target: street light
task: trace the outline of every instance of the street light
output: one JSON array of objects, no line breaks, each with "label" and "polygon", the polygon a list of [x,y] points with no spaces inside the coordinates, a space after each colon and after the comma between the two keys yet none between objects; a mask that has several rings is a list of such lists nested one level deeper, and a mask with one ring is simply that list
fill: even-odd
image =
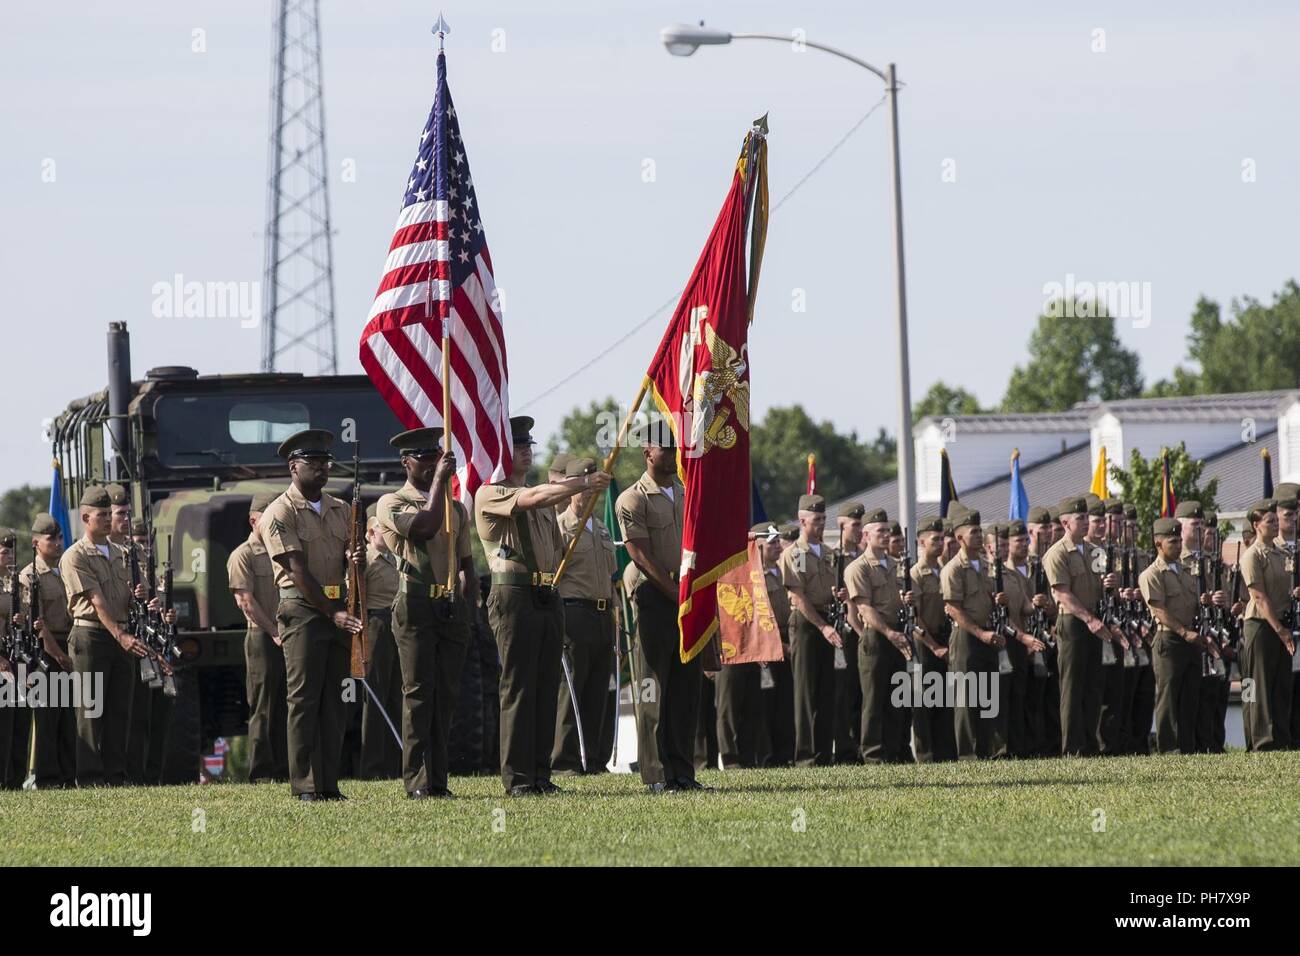
[{"label": "street light", "polygon": [[[897,96],[898,86],[894,64],[890,63],[883,71],[860,59],[831,47],[805,40],[800,44],[847,60],[871,72],[885,83],[890,107],[890,124],[896,278],[897,327],[899,354],[899,430],[898,445],[899,521],[905,526],[915,530],[915,498],[914,453],[910,401],[910,379],[899,149]],[[790,36],[756,33],[736,33],[696,26],[677,24],[661,30],[661,39],[670,54],[688,57],[703,45],[724,45],[738,39],[758,39],[789,43],[795,42]]]}]

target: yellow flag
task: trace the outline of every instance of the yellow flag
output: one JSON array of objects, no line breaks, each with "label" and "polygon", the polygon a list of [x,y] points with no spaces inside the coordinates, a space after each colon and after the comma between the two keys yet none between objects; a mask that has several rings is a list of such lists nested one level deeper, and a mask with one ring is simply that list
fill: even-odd
[{"label": "yellow flag", "polygon": [[1092,481],[1090,492],[1104,500],[1109,498],[1107,482],[1107,461],[1106,448],[1102,446]]}]

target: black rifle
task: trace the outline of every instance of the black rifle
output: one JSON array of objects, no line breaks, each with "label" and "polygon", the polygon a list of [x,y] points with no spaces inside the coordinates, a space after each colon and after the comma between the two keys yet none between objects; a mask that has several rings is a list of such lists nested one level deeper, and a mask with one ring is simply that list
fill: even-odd
[{"label": "black rifle", "polygon": [[[995,600],[990,618],[989,629],[1009,642],[1017,639],[1017,631],[1010,621],[1009,609],[1006,605],[1000,604]],[[994,579],[994,594],[1002,593],[1004,589],[1004,570],[995,535],[993,563]]]},{"label": "black rifle", "polygon": [[[853,632],[848,616],[848,604],[837,597],[832,603],[829,623],[842,638],[848,636]],[[836,593],[844,587],[845,557],[843,549],[843,541],[841,547],[836,550],[835,556],[836,578],[835,585]]]},{"label": "black rifle", "polygon": [[[915,606],[909,602],[904,602],[899,611],[899,626],[910,651],[909,670],[919,668],[920,659],[915,638],[917,614]],[[912,588],[911,570],[913,562],[910,550],[910,539],[908,535],[908,529],[904,527],[904,553],[902,559],[902,593],[905,597],[911,594]]]},{"label": "black rifle", "polygon": [[1212,607],[1202,603],[1203,597],[1208,594],[1207,587],[1207,560],[1203,548],[1197,559],[1197,570],[1196,574],[1198,597],[1196,605],[1196,617],[1193,625],[1205,644],[1202,655],[1202,677],[1218,676],[1217,669],[1222,667],[1214,632]]},{"label": "black rifle", "polygon": [[1291,580],[1292,596],[1289,603],[1288,616],[1289,620],[1284,622],[1291,631],[1293,643],[1300,641],[1300,597],[1295,597],[1295,589],[1300,587],[1300,538],[1297,538],[1296,546],[1292,549],[1290,554],[1292,575]]},{"label": "black rifle", "polygon": [[1239,643],[1242,637],[1243,620],[1242,616],[1232,616],[1230,608],[1237,603],[1241,583],[1240,556],[1233,566],[1230,574],[1229,585],[1227,592],[1227,601],[1229,608],[1228,633],[1225,643],[1230,648],[1235,648]]}]

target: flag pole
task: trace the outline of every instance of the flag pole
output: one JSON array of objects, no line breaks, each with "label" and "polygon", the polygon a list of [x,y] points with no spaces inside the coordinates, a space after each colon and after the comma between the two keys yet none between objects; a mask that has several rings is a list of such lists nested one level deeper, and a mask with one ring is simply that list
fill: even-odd
[{"label": "flag pole", "polygon": [[[614,464],[623,445],[632,420],[639,410],[651,381],[647,375],[643,380],[637,393],[622,424],[615,442],[601,468],[604,473],[612,475]],[[593,512],[598,495],[593,495],[583,508],[578,524],[578,530],[567,546],[561,561],[554,574],[553,585],[557,586],[567,566],[585,527]]]},{"label": "flag pole", "polygon": [[[452,435],[450,389],[450,302],[440,307],[441,319],[441,353],[442,407],[444,454],[450,456],[452,449]],[[455,535],[453,531],[453,499],[450,478],[445,486],[444,517],[444,526],[447,536],[447,564],[446,587],[449,598],[454,590],[456,574],[455,551]],[[451,31],[440,10],[438,19],[431,31],[438,37],[440,55],[444,54],[444,38]],[[432,258],[430,272],[430,300],[432,297]],[[441,144],[445,163],[445,142]]]}]

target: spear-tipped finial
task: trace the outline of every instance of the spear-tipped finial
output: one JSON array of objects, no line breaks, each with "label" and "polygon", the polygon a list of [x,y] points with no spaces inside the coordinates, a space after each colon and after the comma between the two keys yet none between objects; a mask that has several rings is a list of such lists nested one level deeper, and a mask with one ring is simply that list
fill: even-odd
[{"label": "spear-tipped finial", "polygon": [[438,38],[440,51],[442,51],[444,38],[451,31],[440,10],[437,21],[431,30]]}]

